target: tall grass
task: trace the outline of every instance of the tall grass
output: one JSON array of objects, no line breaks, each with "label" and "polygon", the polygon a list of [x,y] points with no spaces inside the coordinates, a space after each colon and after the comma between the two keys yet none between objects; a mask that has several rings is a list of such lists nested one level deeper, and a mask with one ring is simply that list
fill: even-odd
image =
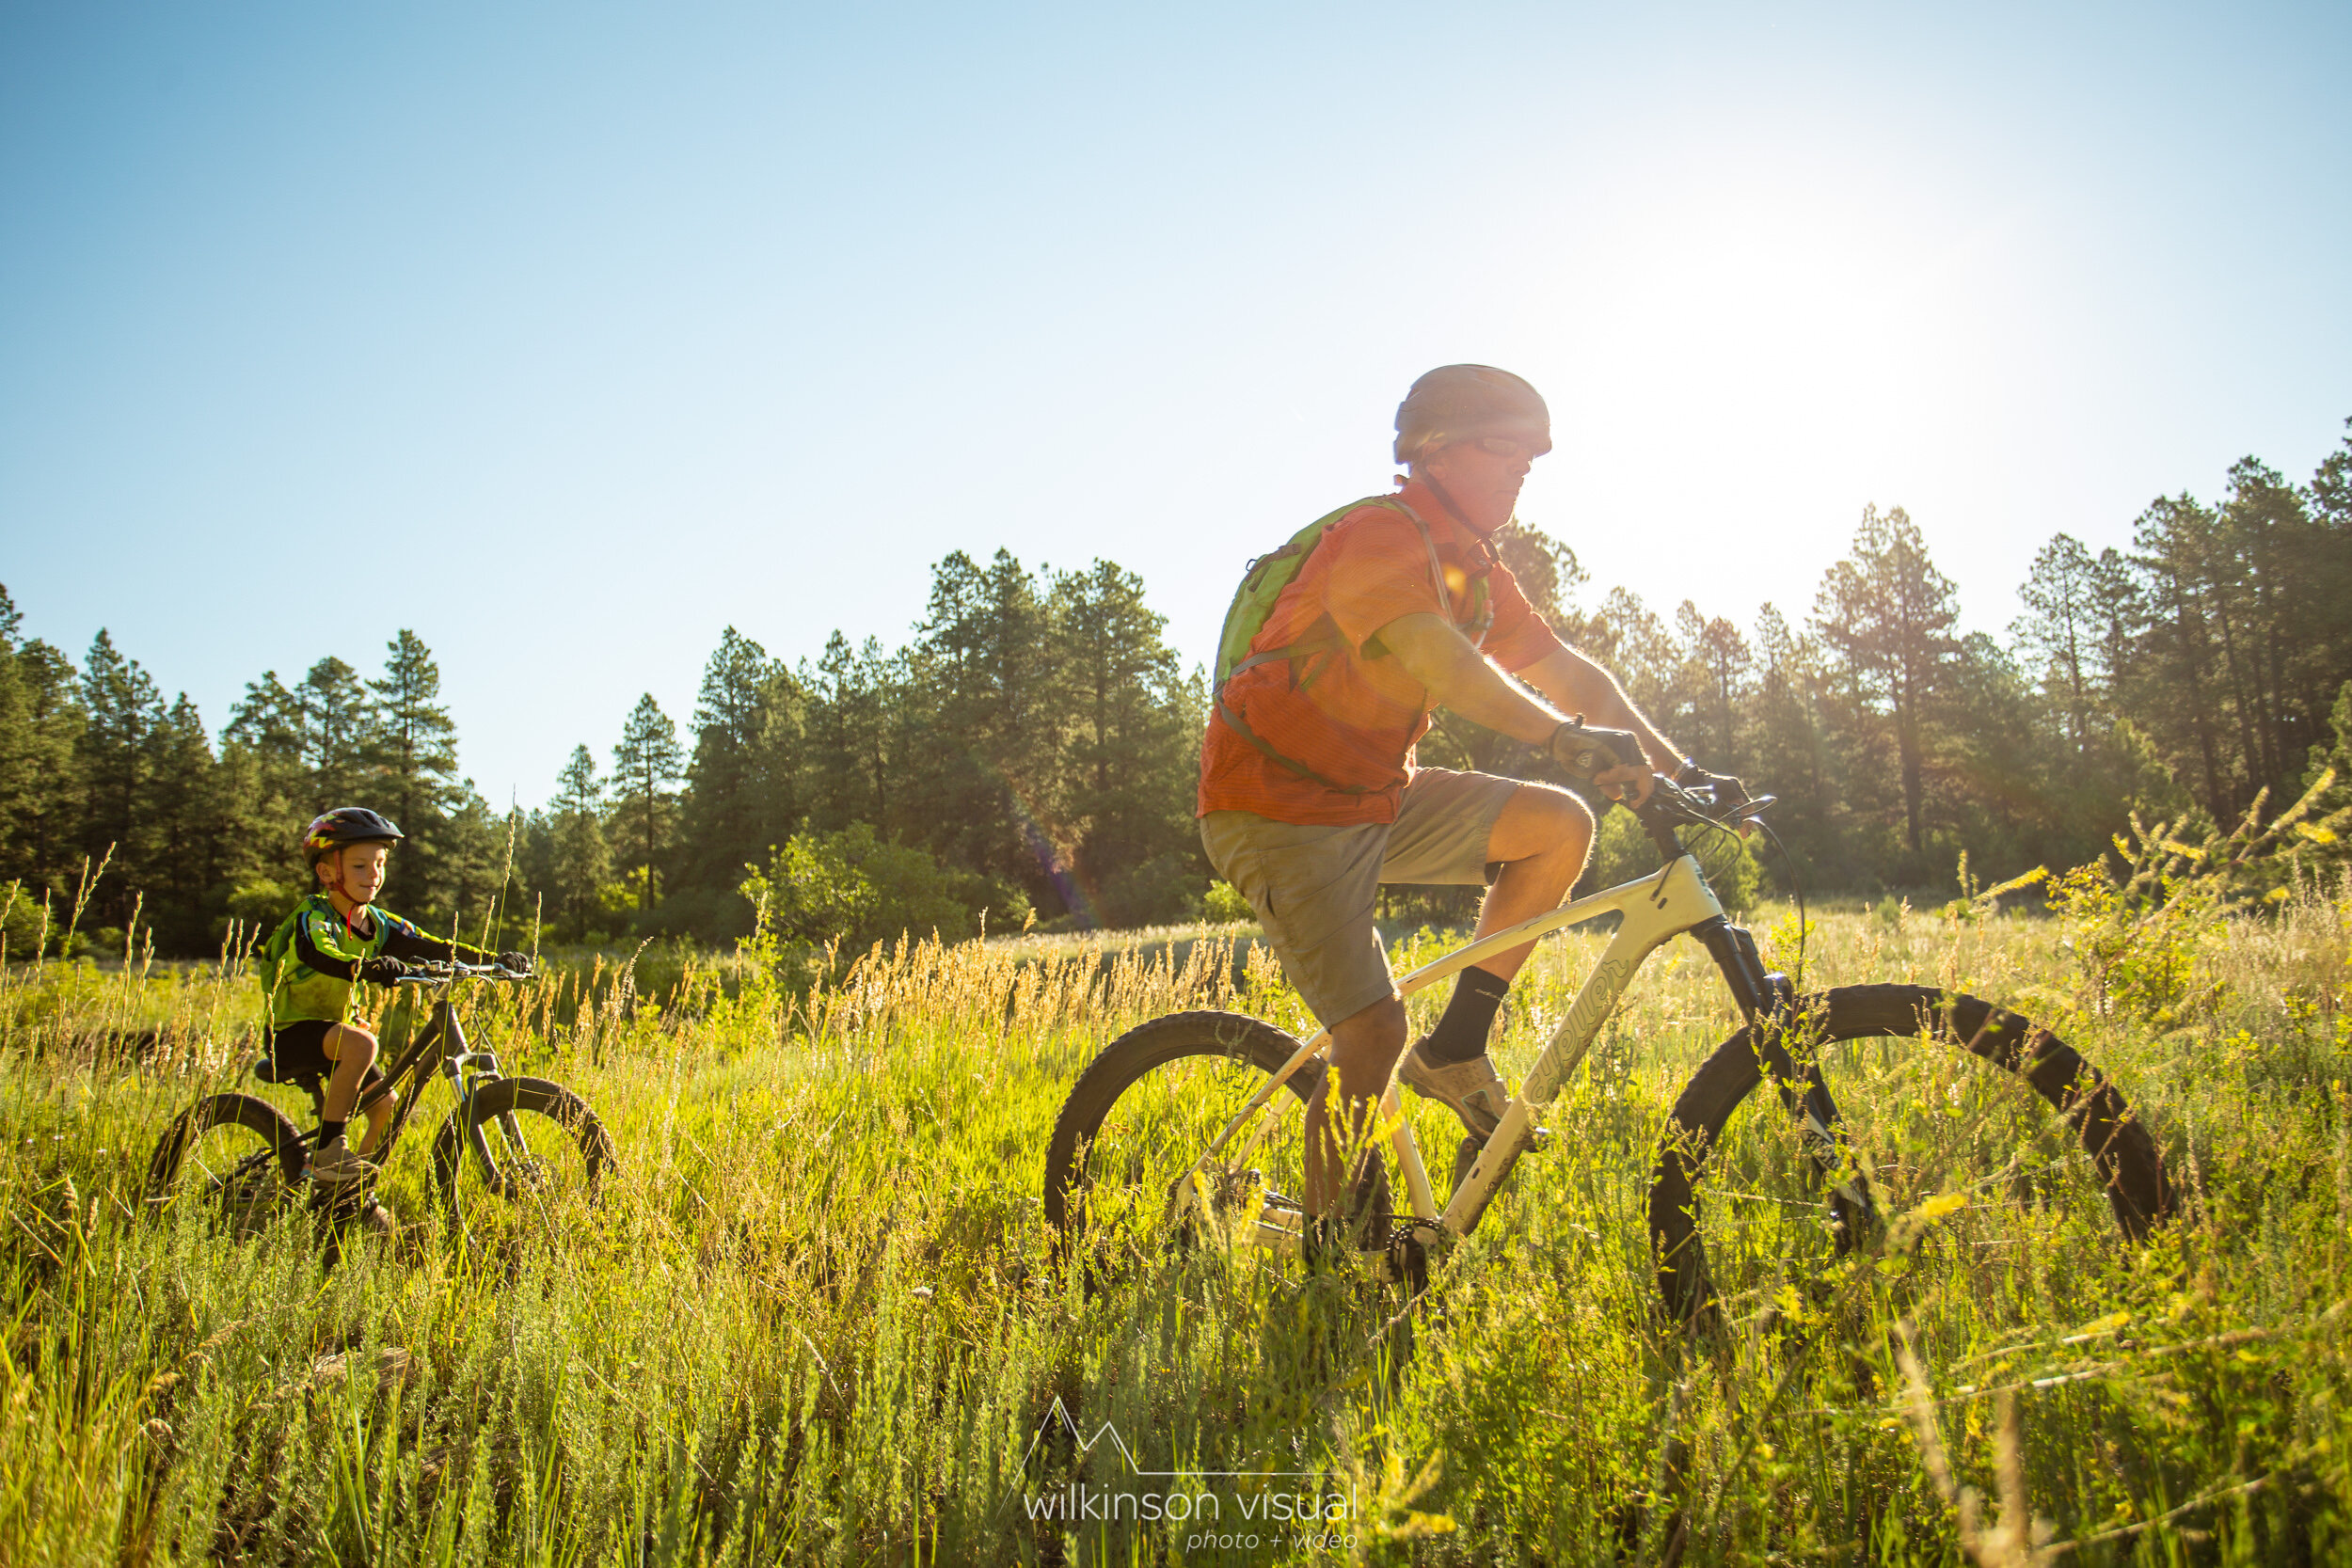
[{"label": "tall grass", "polygon": [[[1089,1294],[1053,1269],[1039,1211],[1042,1148],[1060,1101],[1086,1061],[1127,1026],[1180,1007],[1239,1006],[1295,1029],[1306,1017],[1265,953],[1207,931],[1125,951],[1085,942],[899,944],[798,991],[752,966],[681,966],[660,987],[571,974],[465,996],[469,1030],[507,1066],[580,1089],[612,1132],[622,1165],[600,1204],[545,1229],[436,1201],[424,1149],[443,1105],[427,1105],[382,1184],[403,1227],[326,1266],[317,1225],[294,1209],[250,1241],[224,1239],[197,1209],[143,1206],[145,1158],[177,1110],[215,1088],[261,1093],[303,1120],[300,1096],[243,1080],[255,1007],[241,959],[186,968],[13,964],[0,981],[0,1560],[45,1562],[1499,1561],[2329,1561],[2344,1551],[2352,1169],[2346,1140],[2348,898],[2306,892],[2272,911],[2188,932],[2196,1005],[2162,1022],[2109,1005],[2047,919],[1931,916],[1897,905],[1822,915],[1806,937],[1807,986],[1904,978],[2002,999],[2052,1024],[2114,1077],[2156,1129],[2187,1197],[2183,1219],[2145,1250],[2122,1246],[2080,1151],[2024,1087],[1956,1052],[1899,1039],[1836,1047],[1826,1066],[1895,1214],[1892,1243],[1855,1261],[1835,1258],[1792,1135],[1775,1108],[1741,1111],[1709,1173],[1706,1226],[1731,1332],[1690,1346],[1658,1317],[1643,1203],[1666,1106],[1735,1020],[1701,952],[1678,942],[1654,958],[1549,1119],[1559,1136],[1532,1157],[1414,1315],[1365,1284],[1215,1255],[1136,1267]],[[1505,1072],[1524,1070],[1601,943],[1571,932],[1522,976],[1497,1038]],[[1075,1484],[1217,1496],[1218,1526],[1038,1520],[1038,1500]],[[1241,1523],[1241,1499],[1296,1493],[1344,1500],[1314,1532]],[[1767,909],[1756,923],[1779,960],[1794,958],[1795,917]],[[1413,1113],[1439,1168],[1453,1139],[1423,1107]],[[1400,966],[1439,945],[1424,932],[1398,942]]]}]

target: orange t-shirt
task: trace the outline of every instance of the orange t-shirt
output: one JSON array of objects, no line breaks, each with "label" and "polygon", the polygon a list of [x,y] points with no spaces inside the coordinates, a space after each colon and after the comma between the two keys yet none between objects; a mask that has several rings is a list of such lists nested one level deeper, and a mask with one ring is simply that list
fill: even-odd
[{"label": "orange t-shirt", "polygon": [[1230,678],[1223,700],[1264,743],[1323,777],[1309,778],[1264,754],[1212,710],[1204,737],[1196,815],[1238,809],[1295,825],[1392,823],[1432,708],[1429,693],[1390,655],[1366,656],[1363,645],[1382,627],[1406,614],[1438,611],[1467,629],[1473,612],[1472,582],[1485,577],[1492,617],[1481,651],[1509,672],[1528,668],[1561,645],[1484,540],[1453,519],[1433,493],[1416,480],[1397,495],[1427,525],[1451,601],[1441,606],[1421,529],[1392,507],[1368,502],[1327,529],[1252,642],[1252,654],[1307,642],[1328,641],[1303,658],[1271,660]]}]

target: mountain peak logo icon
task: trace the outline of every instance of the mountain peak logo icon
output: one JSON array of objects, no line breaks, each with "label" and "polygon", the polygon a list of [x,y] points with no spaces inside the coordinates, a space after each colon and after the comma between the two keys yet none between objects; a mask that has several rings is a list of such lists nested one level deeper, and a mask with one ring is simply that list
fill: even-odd
[{"label": "mountain peak logo icon", "polygon": [[1021,1460],[1024,1473],[1048,1433],[1057,1426],[1069,1434],[1080,1458],[1090,1454],[1096,1447],[1107,1441],[1125,1465],[1128,1474],[1139,1477],[1277,1477],[1321,1476],[1321,1471],[1256,1469],[1232,1470],[1188,1467],[1182,1469],[1146,1469],[1113,1422],[1104,1418],[1089,1436],[1057,1395],[1041,1419]]},{"label": "mountain peak logo icon", "polygon": [[[1001,1507],[1020,1494],[1031,1520],[1058,1523],[1209,1523],[1221,1519],[1228,1505],[1236,1506],[1245,1520],[1297,1524],[1353,1517],[1354,1491],[1324,1493],[1321,1471],[1263,1469],[1149,1468],[1111,1420],[1103,1420],[1089,1433],[1057,1395],[1040,1420],[1018,1465],[1019,1476]],[[1102,1484],[1075,1478],[1043,1491],[1023,1490],[1049,1433],[1063,1432],[1080,1461],[1104,1446],[1117,1453],[1125,1474]],[[1287,1489],[1268,1484],[1284,1479],[1294,1483]],[[1208,1484],[1218,1478],[1225,1484],[1212,1490]]]}]

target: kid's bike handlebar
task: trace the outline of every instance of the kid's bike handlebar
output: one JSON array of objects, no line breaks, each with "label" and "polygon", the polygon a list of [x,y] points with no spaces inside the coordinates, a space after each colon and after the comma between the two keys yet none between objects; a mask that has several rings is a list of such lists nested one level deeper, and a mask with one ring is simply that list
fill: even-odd
[{"label": "kid's bike handlebar", "polygon": [[458,979],[476,977],[502,980],[522,980],[533,977],[531,973],[515,971],[497,964],[479,965],[450,961],[413,963],[394,984],[441,985],[451,983]]}]

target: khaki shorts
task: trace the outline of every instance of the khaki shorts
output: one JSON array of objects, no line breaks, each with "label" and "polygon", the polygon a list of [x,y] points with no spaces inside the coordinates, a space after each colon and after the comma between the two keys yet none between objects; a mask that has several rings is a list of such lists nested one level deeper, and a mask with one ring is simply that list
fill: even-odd
[{"label": "khaki shorts", "polygon": [[1201,837],[1211,863],[1249,903],[1294,987],[1327,1027],[1392,995],[1393,985],[1374,919],[1377,889],[1382,883],[1478,885],[1489,880],[1486,852],[1494,824],[1520,781],[1479,773],[1422,768],[1407,782],[1394,824],[1295,826],[1239,810],[1210,813],[1200,818]]}]

